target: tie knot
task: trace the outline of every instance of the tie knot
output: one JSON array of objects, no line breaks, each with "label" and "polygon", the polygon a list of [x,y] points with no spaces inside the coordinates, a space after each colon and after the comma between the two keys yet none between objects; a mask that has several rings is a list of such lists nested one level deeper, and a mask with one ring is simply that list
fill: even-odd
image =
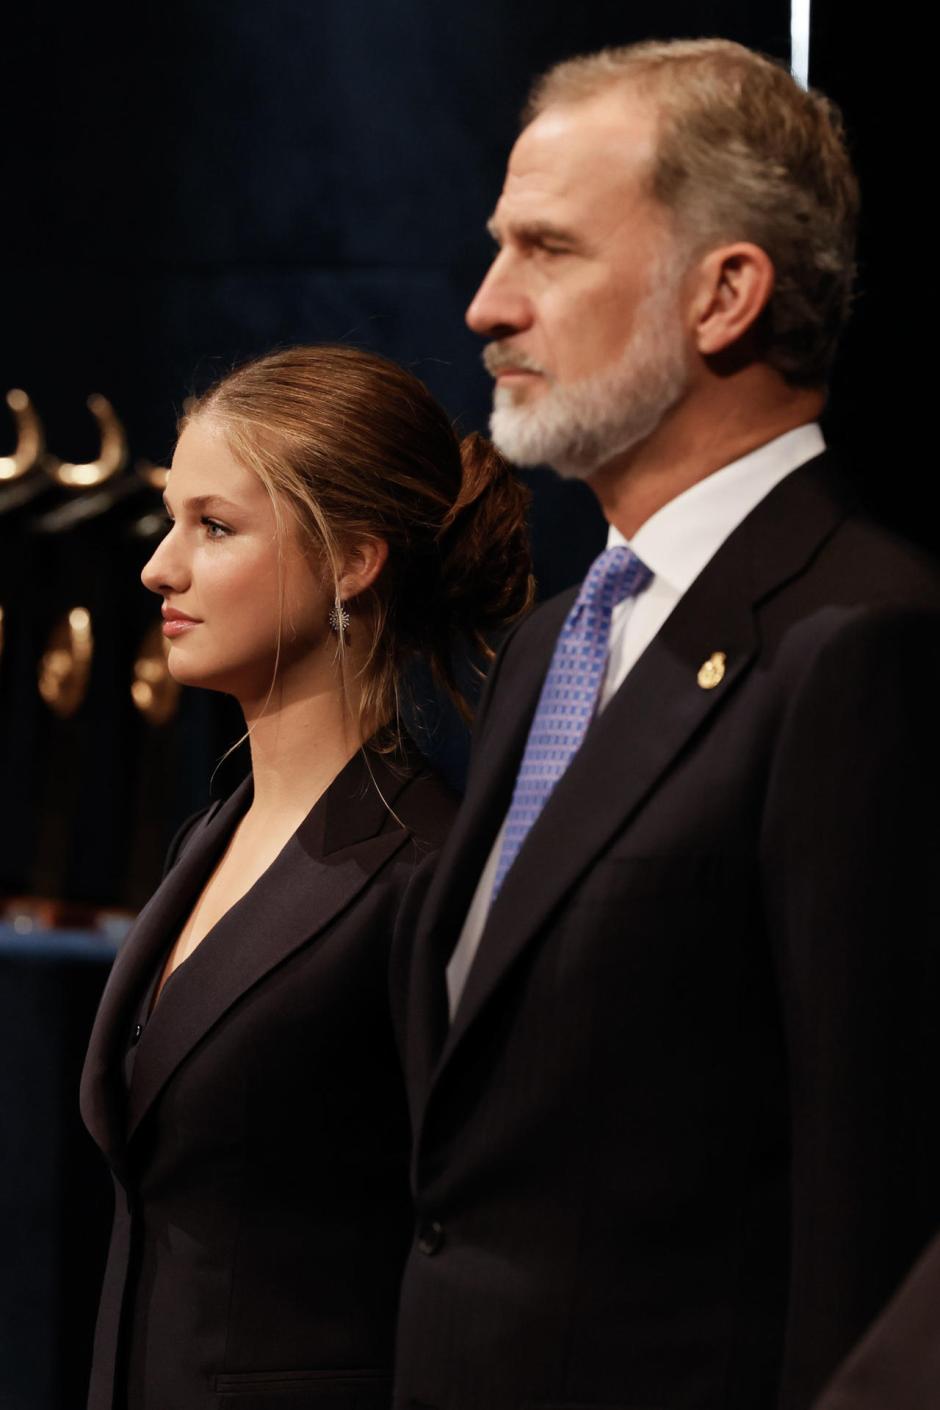
[{"label": "tie knot", "polygon": [[652,575],[650,569],[625,545],[618,545],[605,550],[594,560],[582,585],[575,604],[575,612],[582,615],[579,609],[586,609],[589,614],[599,611],[608,620],[614,607],[628,597],[636,595],[646,587]]}]

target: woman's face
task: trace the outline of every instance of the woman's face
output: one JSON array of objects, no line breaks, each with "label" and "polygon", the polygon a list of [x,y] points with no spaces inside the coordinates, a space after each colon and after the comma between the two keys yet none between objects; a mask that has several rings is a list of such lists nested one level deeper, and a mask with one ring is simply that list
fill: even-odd
[{"label": "woman's face", "polygon": [[275,678],[323,664],[325,654],[321,649],[330,637],[328,615],[333,598],[310,551],[302,545],[292,516],[285,509],[279,547],[277,518],[269,495],[259,478],[234,459],[219,428],[210,421],[196,419],[183,430],[173,459],[165,499],[172,524],[142,572],[143,585],[163,598],[164,633],[169,643],[169,670],[180,683],[226,691],[245,704],[265,699]]}]

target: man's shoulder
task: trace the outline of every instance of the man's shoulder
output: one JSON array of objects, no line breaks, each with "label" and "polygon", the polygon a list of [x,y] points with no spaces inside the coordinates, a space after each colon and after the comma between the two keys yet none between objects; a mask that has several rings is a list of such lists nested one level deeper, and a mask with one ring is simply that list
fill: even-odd
[{"label": "man's shoulder", "polygon": [[930,554],[860,510],[848,513],[799,572],[763,602],[757,610],[766,623],[776,621],[778,627],[815,641],[847,627],[856,632],[866,620],[887,634],[906,623],[918,624],[933,637],[940,629],[940,566]]},{"label": "man's shoulder", "polygon": [[931,555],[870,514],[858,496],[852,469],[836,452],[828,450],[793,474],[791,490],[785,481],[778,490],[783,505],[811,518],[820,515],[834,525],[832,533],[825,533],[820,549],[809,564],[811,578],[857,592],[859,602],[940,602],[940,565]]},{"label": "man's shoulder", "polygon": [[940,566],[929,554],[872,517],[861,502],[851,475],[829,450],[787,475],[759,502],[716,553],[689,592],[689,610],[704,609],[707,599],[739,600],[748,594],[759,614],[784,621],[810,619],[821,622],[820,609],[910,608],[930,612],[940,611]]},{"label": "man's shoulder", "polygon": [[925,550],[869,516],[863,510],[847,516],[827,545],[821,557],[820,566],[829,576],[855,588],[861,601],[888,606],[919,605],[925,608],[940,608],[940,564]]},{"label": "man's shoulder", "polygon": [[793,562],[793,572],[764,584],[769,589],[755,600],[755,608],[763,660],[774,665],[776,685],[792,694],[800,682],[844,677],[872,672],[893,674],[901,690],[911,668],[922,673],[940,658],[940,566],[931,555],[874,518],[856,500],[846,495],[840,513],[823,526],[821,535],[806,557]]}]

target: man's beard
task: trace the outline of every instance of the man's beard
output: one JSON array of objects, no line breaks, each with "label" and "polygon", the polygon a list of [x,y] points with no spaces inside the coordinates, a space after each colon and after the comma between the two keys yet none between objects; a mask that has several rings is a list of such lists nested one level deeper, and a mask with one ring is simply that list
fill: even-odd
[{"label": "man's beard", "polygon": [[[689,380],[682,329],[677,311],[679,268],[662,268],[654,274],[649,293],[636,309],[635,329],[616,364],[568,385],[549,383],[544,392],[530,403],[514,399],[511,389],[496,387],[490,429],[495,446],[511,461],[520,466],[551,465],[562,477],[583,478],[647,438],[682,396]],[[487,348],[483,357],[489,370],[495,373],[501,365],[525,366],[525,360],[496,343]],[[529,361],[531,370],[541,370]]]}]

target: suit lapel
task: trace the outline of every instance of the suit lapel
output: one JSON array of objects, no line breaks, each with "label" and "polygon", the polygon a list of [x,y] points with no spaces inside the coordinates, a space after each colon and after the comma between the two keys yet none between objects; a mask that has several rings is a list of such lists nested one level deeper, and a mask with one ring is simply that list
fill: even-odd
[{"label": "suit lapel", "polygon": [[[785,479],[738,527],[692,585],[602,715],[591,726],[583,744],[531,830],[491,910],[455,1016],[437,1062],[435,1081],[505,976],[599,854],[630,819],[685,748],[746,677],[759,644],[754,606],[803,568],[848,511],[843,497],[829,486],[823,456]],[[494,748],[494,762],[512,775],[499,793],[493,781],[472,804],[469,792],[466,807],[475,811],[459,825],[447,856],[458,856],[459,835],[475,839],[472,874],[474,883],[506,806],[524,743],[516,726]],[[725,653],[724,675],[713,688],[699,684],[699,668],[717,652]],[[540,646],[535,663],[530,655],[520,663],[520,673],[536,674],[536,696],[550,656]],[[452,917],[451,944],[465,916],[468,886],[463,882],[459,918],[439,901],[437,915]],[[451,868],[440,865],[438,887],[443,891]],[[552,616],[556,635],[564,614]]]},{"label": "suit lapel", "polygon": [[[755,647],[754,622],[749,608],[721,612],[715,603],[693,633],[681,633],[677,621],[661,630],[602,715],[593,722],[576,757],[555,788],[531,830],[492,908],[442,1055],[445,1061],[497,985],[597,856],[630,819],[683,748],[730,693],[751,662]],[[722,682],[712,690],[697,684],[698,668],[717,650],[724,652],[727,664]]]},{"label": "suit lapel", "polygon": [[250,797],[250,781],[244,782],[224,804],[215,803],[189,837],[184,851],[139,915],[123,943],[113,965],[93,1027],[81,1081],[81,1112],[92,1136],[114,1165],[118,1163],[124,1146],[126,1096],[123,1083],[123,1061],[133,1021],[156,968],[187,917],[195,901],[219,859]]},{"label": "suit lapel", "polygon": [[378,871],[405,845],[410,833],[393,825],[389,810],[407,778],[375,754],[367,765],[360,752],[350,761],[268,869],[239,902],[228,911],[168,983],[141,1038],[128,1099],[126,1137],[130,1139],[176,1069],[229,1010],[278,965],[321,933],[356,897]]}]

